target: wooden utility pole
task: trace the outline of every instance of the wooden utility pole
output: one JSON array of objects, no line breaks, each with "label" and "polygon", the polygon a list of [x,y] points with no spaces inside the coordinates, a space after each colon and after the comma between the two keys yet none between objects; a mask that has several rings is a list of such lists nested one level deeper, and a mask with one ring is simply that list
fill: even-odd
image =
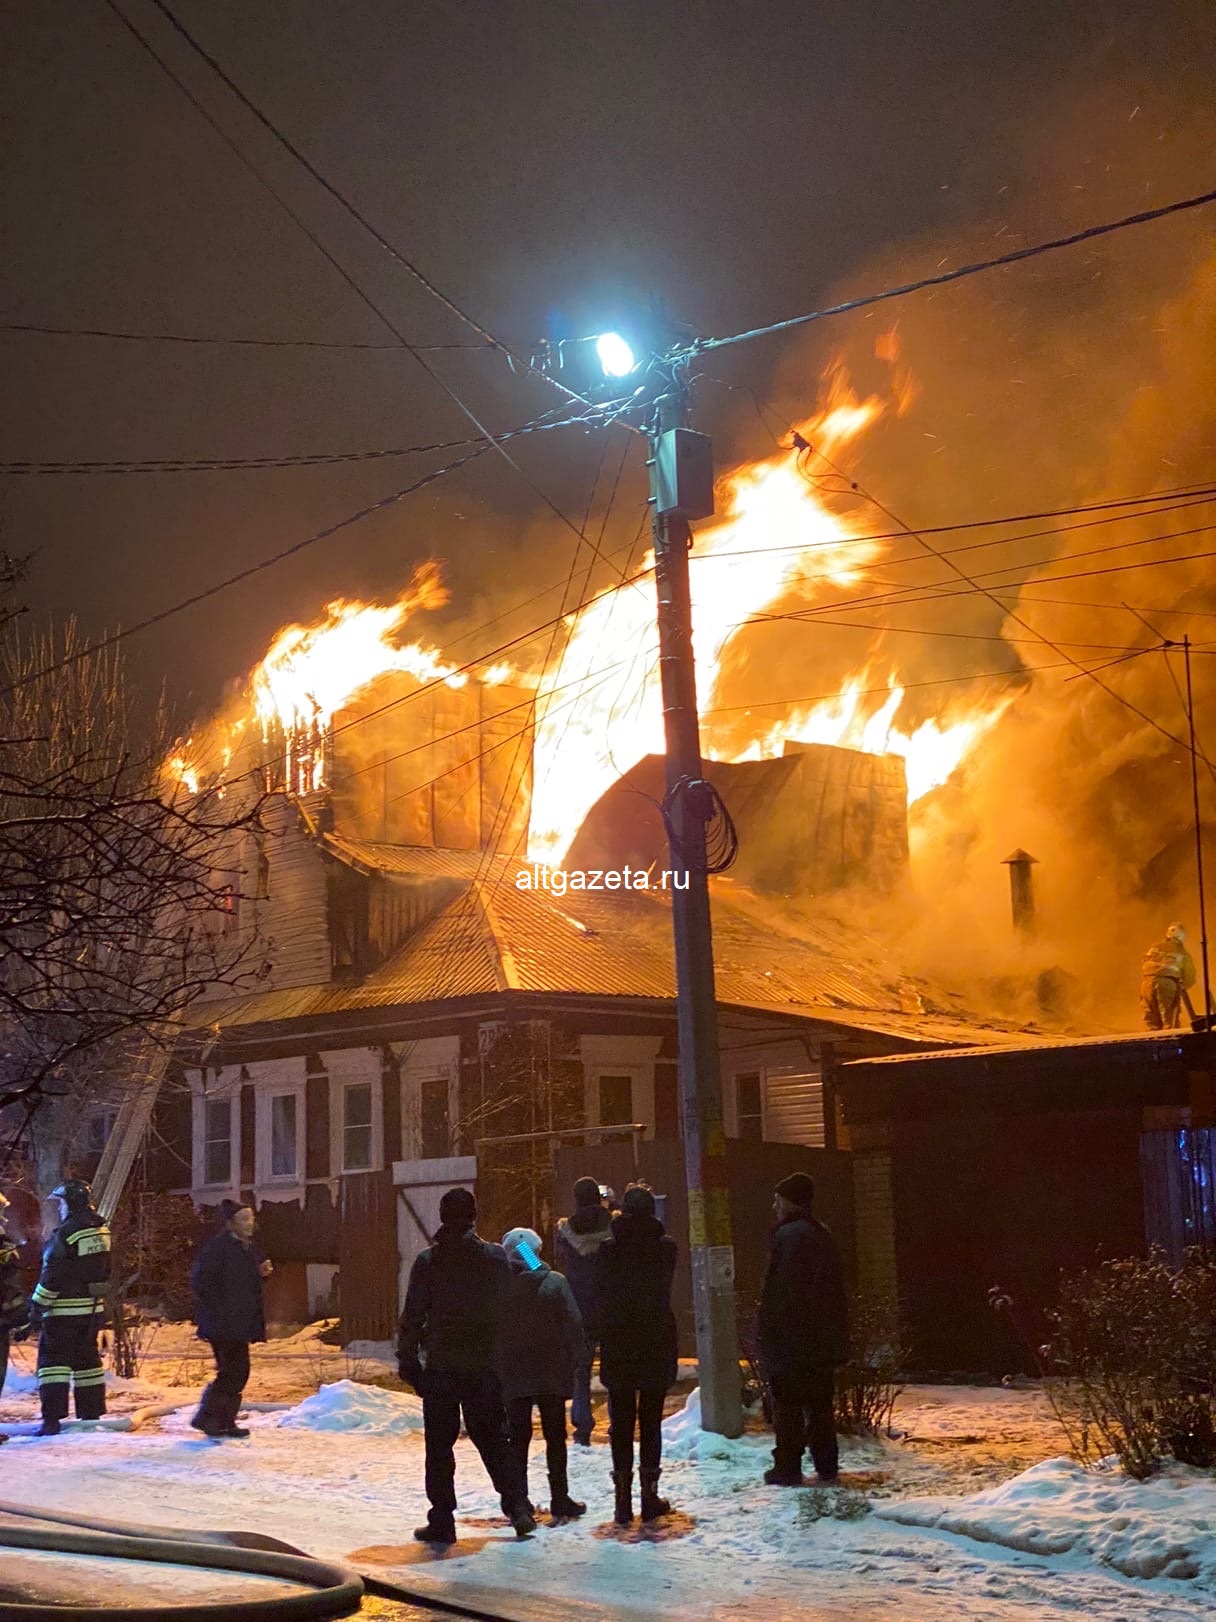
[{"label": "wooden utility pole", "polygon": [[703,779],[693,654],[688,555],[692,540],[688,519],[711,516],[713,479],[708,439],[689,431],[687,387],[677,365],[656,408],[650,463],[655,545],[661,680],[666,746],[666,803],[671,868],[680,874],[680,884],[671,890],[676,978],[680,1096],[689,1212],[689,1239],[703,1429],[731,1437],[743,1433],[734,1279],[734,1258],[726,1167],[706,847],[707,824],[713,812],[713,794]]}]

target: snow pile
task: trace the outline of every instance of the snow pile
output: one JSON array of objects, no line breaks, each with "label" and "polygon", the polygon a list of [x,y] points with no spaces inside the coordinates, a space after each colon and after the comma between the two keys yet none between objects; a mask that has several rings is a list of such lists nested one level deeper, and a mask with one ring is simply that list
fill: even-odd
[{"label": "snow pile", "polygon": [[900,1524],[933,1528],[1037,1556],[1080,1555],[1131,1578],[1200,1580],[1202,1586],[1216,1588],[1216,1481],[1210,1473],[1175,1464],[1143,1483],[1112,1471],[1088,1472],[1071,1460],[1057,1457],[1039,1464],[999,1486],[958,1501],[927,1497],[872,1505],[874,1515]]},{"label": "snow pile", "polygon": [[[688,1393],[683,1407],[662,1422],[664,1461],[715,1461],[735,1463],[751,1460],[756,1452],[756,1437],[730,1439],[701,1429],[701,1410],[700,1391],[698,1386]],[[764,1439],[761,1446],[772,1446]]]},{"label": "snow pile", "polygon": [[422,1401],[413,1394],[388,1390],[344,1379],[324,1386],[314,1395],[300,1402],[279,1419],[280,1426],[318,1431],[356,1431],[385,1436],[421,1430],[423,1425]]}]

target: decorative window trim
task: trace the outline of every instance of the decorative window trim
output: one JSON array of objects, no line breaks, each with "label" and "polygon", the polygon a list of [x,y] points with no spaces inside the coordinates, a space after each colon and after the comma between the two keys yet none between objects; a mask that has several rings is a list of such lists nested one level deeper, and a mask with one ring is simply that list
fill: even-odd
[{"label": "decorative window trim", "polygon": [[[223,1069],[189,1073],[188,1079],[192,1094],[191,1149],[191,1176],[192,1192],[239,1198],[241,1157],[241,1124],[240,1091],[243,1074],[240,1066],[231,1066]],[[206,1107],[208,1102],[228,1101],[230,1113],[230,1161],[228,1178],[223,1181],[207,1181],[206,1176]],[[214,1203],[209,1199],[200,1203]]]},{"label": "decorative window trim", "polygon": [[[383,1061],[380,1049],[359,1048],[322,1052],[320,1057],[329,1078],[330,1094],[330,1157],[331,1177],[381,1170],[385,1166],[383,1119]],[[345,1091],[351,1085],[369,1085],[371,1089],[371,1163],[370,1167],[348,1168],[345,1162]]]},{"label": "decorative window trim", "polygon": [[424,1082],[447,1078],[448,1092],[449,1149],[443,1159],[453,1155],[460,1108],[461,1046],[459,1036],[422,1038],[412,1043],[392,1045],[399,1062],[400,1112],[402,1142],[399,1147],[399,1158],[404,1161],[422,1160],[421,1114],[420,1109],[421,1087]]}]

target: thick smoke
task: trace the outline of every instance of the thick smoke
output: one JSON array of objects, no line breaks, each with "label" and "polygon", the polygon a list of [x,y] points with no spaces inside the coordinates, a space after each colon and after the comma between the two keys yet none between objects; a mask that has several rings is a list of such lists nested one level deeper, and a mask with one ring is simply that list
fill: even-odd
[{"label": "thick smoke", "polygon": [[[849,637],[849,669],[870,654],[911,686],[899,724],[1017,691],[1016,701],[953,781],[913,809],[913,898],[897,921],[921,966],[970,985],[991,1010],[1033,1014],[1039,973],[1067,972],[1066,1021],[1134,1028],[1139,958],[1175,916],[1186,922],[1198,958],[1198,915],[1191,785],[1181,655],[1139,650],[1190,635],[1199,745],[1216,762],[1216,568],[1216,501],[1116,523],[1067,518],[930,537],[957,565],[994,594],[984,597],[941,561],[872,570],[888,582],[936,584],[841,617],[905,630],[819,634],[803,625],[768,643],[766,676],[783,692],[817,691],[841,674],[841,638]],[[902,417],[890,412],[855,456],[860,482],[907,522],[925,525],[1098,502],[1207,482],[1216,470],[1216,266],[1209,218],[1200,212],[899,302],[896,347],[920,386],[917,404]],[[1067,145],[1084,125],[1077,112],[1030,146],[1036,184],[995,214],[991,238],[952,243],[954,263],[1034,239],[1046,222],[1082,225],[1134,206],[1130,177],[1144,173],[1147,205],[1202,188],[1199,162],[1162,163],[1160,151],[1127,135],[1123,159],[1061,212]],[[831,335],[863,388],[890,354],[892,314],[873,311]],[[1037,856],[1038,937],[1028,945],[1013,936],[1005,859],[1018,846]],[[943,262],[943,246],[922,246],[859,275],[850,290],[930,272]],[[812,332],[786,361],[780,396],[790,412],[824,356],[825,337]],[[1215,769],[1199,763],[1208,848],[1208,907],[1213,908]],[[912,684],[995,670],[1013,674],[921,687]],[[1172,144],[1186,158],[1199,147],[1190,128]],[[996,538],[1055,529],[1009,545],[981,545]],[[923,550],[909,540],[891,554],[911,558]]]}]

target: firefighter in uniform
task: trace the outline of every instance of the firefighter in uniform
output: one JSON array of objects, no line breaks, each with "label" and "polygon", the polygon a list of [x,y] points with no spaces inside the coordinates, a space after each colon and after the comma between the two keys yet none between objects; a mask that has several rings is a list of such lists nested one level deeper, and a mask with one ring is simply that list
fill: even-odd
[{"label": "firefighter in uniform", "polygon": [[1186,933],[1182,924],[1176,922],[1169,925],[1164,939],[1150,949],[1142,964],[1140,993],[1142,1013],[1145,1027],[1150,1030],[1173,1029],[1180,1025],[1182,994],[1194,986],[1196,978],[1195,964],[1185,945]]},{"label": "firefighter in uniform", "polygon": [[104,1317],[104,1299],[110,1275],[110,1230],[93,1206],[90,1185],[77,1179],[67,1179],[48,1196],[59,1205],[60,1222],[45,1249],[41,1274],[31,1298],[31,1323],[40,1329],[37,1364],[42,1420],[39,1436],[57,1435],[68,1412],[70,1386],[74,1384],[77,1419],[94,1420],[105,1414],[104,1376],[98,1350],[98,1333]]}]

